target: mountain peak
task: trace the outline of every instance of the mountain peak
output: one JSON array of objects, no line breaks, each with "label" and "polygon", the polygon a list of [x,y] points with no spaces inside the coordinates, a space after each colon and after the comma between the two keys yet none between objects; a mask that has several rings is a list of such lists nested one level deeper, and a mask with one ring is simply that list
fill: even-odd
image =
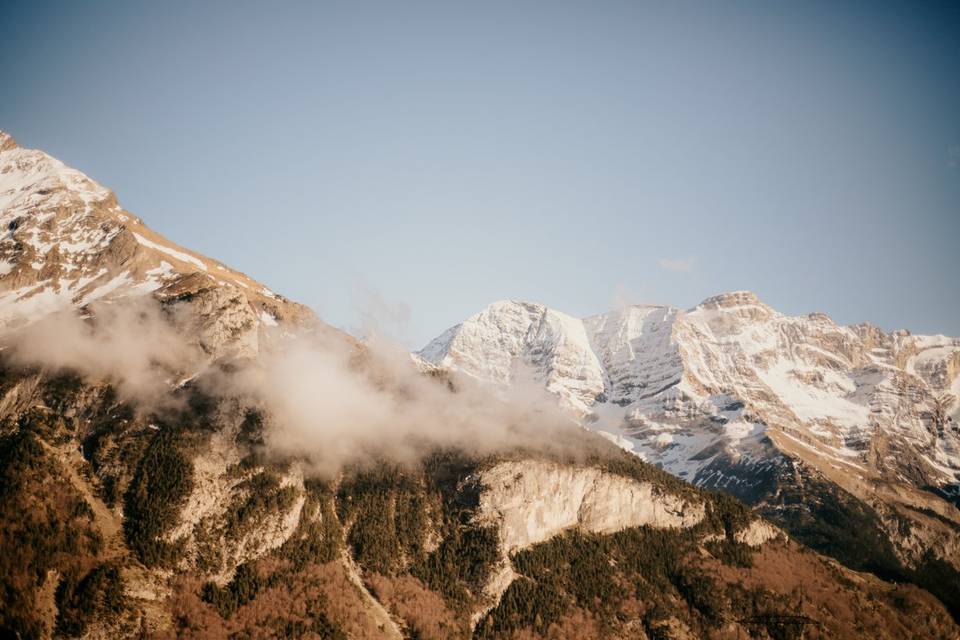
[{"label": "mountain peak", "polygon": [[203,345],[207,353],[221,353],[224,346],[238,347],[241,352],[256,351],[259,329],[284,321],[314,325],[313,312],[278,295],[245,275],[169,241],[120,206],[113,192],[40,150],[19,148],[8,133],[0,133],[0,229],[5,230],[0,242],[0,326],[17,326],[34,322],[49,313],[72,307],[80,309],[100,300],[149,295],[164,304],[187,304],[194,307],[212,328]]},{"label": "mountain peak", "polygon": [[0,152],[12,149],[18,148],[19,146],[14,138],[8,133],[0,129]]},{"label": "mountain peak", "polygon": [[744,290],[740,290],[720,294],[712,296],[702,301],[696,308],[730,308],[742,306],[754,306],[763,304],[756,295],[752,292]]},{"label": "mountain peak", "polygon": [[536,312],[542,312],[548,309],[544,304],[515,299],[502,299],[489,304],[481,313],[486,312],[500,312],[521,309]]}]

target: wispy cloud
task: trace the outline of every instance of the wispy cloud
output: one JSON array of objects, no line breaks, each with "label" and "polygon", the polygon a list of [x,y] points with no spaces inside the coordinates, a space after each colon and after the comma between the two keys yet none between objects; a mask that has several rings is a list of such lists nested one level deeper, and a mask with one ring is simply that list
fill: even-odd
[{"label": "wispy cloud", "polygon": [[633,304],[636,297],[624,284],[619,283],[615,286],[613,299],[614,309],[622,309]]},{"label": "wispy cloud", "polygon": [[662,258],[658,261],[658,265],[664,270],[676,272],[692,272],[695,267],[695,258],[691,257],[685,258]]},{"label": "wispy cloud", "polygon": [[411,312],[409,306],[403,302],[387,300],[374,286],[362,279],[357,279],[355,286],[355,305],[361,325],[353,328],[351,332],[365,340],[376,335],[398,343],[408,343]]}]

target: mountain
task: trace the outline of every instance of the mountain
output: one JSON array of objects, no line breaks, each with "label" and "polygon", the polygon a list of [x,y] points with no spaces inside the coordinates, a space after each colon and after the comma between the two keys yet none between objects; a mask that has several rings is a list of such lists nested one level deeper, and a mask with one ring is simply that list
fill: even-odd
[{"label": "mountain", "polygon": [[[960,484],[960,405],[960,338],[917,336],[901,330],[890,334],[870,325],[839,326],[823,313],[791,318],[774,310],[747,291],[717,295],[686,311],[667,306],[632,306],[580,320],[541,305],[515,301],[496,302],[432,341],[417,355],[431,365],[503,386],[534,380],[544,386],[571,415],[632,453],[700,487],[723,490],[759,507],[759,511],[803,541],[852,565],[898,579],[918,580],[960,606],[953,594],[960,585],[960,512],[957,507]],[[947,588],[940,577],[918,578],[915,571],[932,563],[952,577]],[[876,540],[876,548],[864,544],[864,536]],[[852,526],[858,535],[842,534]]]},{"label": "mountain", "polygon": [[169,306],[190,306],[198,322],[189,330],[206,353],[217,356],[227,353],[255,354],[264,329],[282,322],[297,325],[318,323],[311,310],[276,294],[263,285],[213,259],[180,247],[145,226],[140,219],[120,207],[114,193],[41,151],[20,148],[10,135],[0,131],[0,227],[4,234],[0,244],[0,325],[9,328],[29,323],[58,310],[150,294]]},{"label": "mountain", "polygon": [[774,440],[778,449],[808,448],[849,474],[871,473],[883,478],[908,480],[911,485],[956,493],[960,471],[960,441],[955,417],[960,408],[960,338],[909,335],[906,331],[887,334],[872,326],[840,327],[823,314],[792,318],[778,313],[746,291],[716,296],[685,312],[672,307],[636,306],[580,320],[540,305],[521,302],[497,302],[429,343],[418,355],[426,361],[498,384],[510,384],[517,375],[534,377],[585,423],[614,435],[632,451],[699,485],[720,483],[712,464],[720,457],[749,458],[752,445],[763,439]]},{"label": "mountain", "polygon": [[[0,133],[0,260],[0,548],[0,636],[16,638],[671,638],[798,638],[809,632],[824,637],[934,638],[956,639],[960,629],[941,602],[922,589],[847,568],[811,550],[736,499],[682,481],[543,407],[514,406],[455,371],[445,355],[424,370],[328,327],[303,308],[228,267],[164,239],[120,207],[110,192],[42,152],[22,149]],[[572,389],[570,411],[585,420],[599,403],[625,411],[642,384],[657,386],[658,367],[635,367],[624,353],[600,354],[590,340],[605,332],[544,309],[531,359],[558,373],[550,389]],[[487,355],[476,354],[476,364],[509,375],[514,362],[497,351],[525,345],[487,326]],[[501,321],[511,330],[538,316],[533,305],[517,305]],[[599,401],[612,376],[622,381],[611,402]],[[829,486],[815,495],[827,501]]]}]

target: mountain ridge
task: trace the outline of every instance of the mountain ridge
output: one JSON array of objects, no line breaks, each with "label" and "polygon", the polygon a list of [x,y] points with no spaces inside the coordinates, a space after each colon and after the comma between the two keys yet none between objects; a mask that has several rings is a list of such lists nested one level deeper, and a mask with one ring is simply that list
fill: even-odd
[{"label": "mountain ridge", "polygon": [[[840,380],[801,379],[800,364],[823,366],[825,370],[867,368],[888,376],[898,373],[927,385],[928,394],[960,392],[960,337],[914,335],[904,330],[885,333],[868,323],[842,327],[821,312],[794,317],[781,315],[748,291],[739,291],[712,296],[686,311],[667,305],[630,305],[614,311],[578,319],[540,304],[513,300],[498,301],[429,342],[417,355],[435,366],[448,366],[490,382],[509,383],[513,366],[527,366],[571,409],[588,416],[590,408],[611,403],[627,407],[684,383],[692,388],[684,390],[692,395],[723,386],[713,372],[737,367],[731,356],[754,360],[754,371],[768,374],[755,382],[776,394],[789,395],[790,383],[837,392],[833,399],[825,392],[823,414],[835,423],[865,418],[862,409],[839,406],[846,396]],[[792,373],[797,380],[780,381],[769,365],[796,355]],[[795,340],[776,335],[741,335],[765,324],[777,324],[780,332],[808,333]],[[806,411],[799,398],[786,401],[795,421],[818,420],[817,409]],[[732,353],[704,354],[698,361],[690,351],[708,340]],[[952,478],[960,468],[960,460],[951,459],[952,469],[944,473]],[[628,369],[632,367],[655,367],[650,373]],[[742,378],[725,384],[744,385]],[[822,339],[823,347],[811,343]],[[644,375],[660,378],[651,382]]]},{"label": "mountain ridge", "polygon": [[[905,331],[886,333],[871,325],[840,326],[822,312],[797,317],[780,314],[747,291],[715,295],[684,312],[674,307],[642,305],[577,319],[539,304],[498,301],[433,340],[417,354],[432,366],[505,387],[531,380],[544,387],[572,417],[635,455],[701,487],[729,492],[757,507],[781,527],[824,552],[831,552],[810,530],[822,526],[802,513],[829,494],[851,518],[868,518],[879,539],[888,539],[899,562],[908,567],[923,565],[930,554],[948,563],[960,585],[960,509],[960,430],[957,397],[960,393],[960,339],[943,336],[917,336]],[[833,549],[833,556],[855,562],[857,547],[852,539],[846,550]]]}]

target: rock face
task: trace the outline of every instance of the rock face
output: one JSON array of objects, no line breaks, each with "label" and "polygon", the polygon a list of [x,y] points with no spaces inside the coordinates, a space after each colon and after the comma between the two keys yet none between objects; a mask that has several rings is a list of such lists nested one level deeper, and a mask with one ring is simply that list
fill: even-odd
[{"label": "rock face", "polygon": [[286,300],[250,278],[216,261],[178,246],[146,227],[140,219],[120,207],[114,193],[41,151],[20,148],[9,134],[0,133],[0,325],[11,327],[33,322],[49,313],[71,307],[84,307],[95,302],[150,295],[167,306],[191,309],[191,324],[182,328],[185,335],[195,336],[198,346],[215,358],[230,352],[248,356],[256,352],[264,330],[279,323],[316,324],[316,319],[306,307]]},{"label": "rock face", "polygon": [[[274,477],[265,476],[258,468],[251,474],[241,475],[234,471],[241,462],[242,448],[236,445],[236,431],[228,427],[213,434],[192,459],[193,487],[179,513],[176,526],[166,535],[167,540],[184,550],[181,569],[207,577],[223,585],[232,578],[238,566],[261,557],[284,544],[293,534],[299,523],[305,500],[303,472],[297,465]],[[262,490],[260,479],[273,481],[276,486],[268,488],[266,493],[273,499],[277,496],[286,496],[284,500],[275,500],[277,507],[257,514],[256,520],[231,527],[234,512]],[[220,424],[231,425],[231,419],[225,417],[217,419]]]},{"label": "rock face", "polygon": [[501,542],[506,552],[512,552],[549,539],[568,529],[576,527],[593,533],[612,533],[629,527],[648,526],[659,528],[690,528],[704,518],[704,504],[695,503],[661,490],[650,483],[642,483],[595,468],[526,461],[521,463],[501,463],[484,472],[480,477],[484,490],[481,496],[479,520],[497,525]]},{"label": "rock face", "polygon": [[777,538],[781,533],[777,528],[773,526],[768,522],[761,520],[755,520],[745,528],[735,533],[734,538],[737,542],[753,547],[758,547],[769,541]]},{"label": "rock face", "polygon": [[[482,472],[479,479],[482,489],[476,522],[497,528],[501,559],[484,589],[490,607],[495,606],[517,576],[509,559],[510,554],[551,539],[569,530],[607,534],[633,527],[645,526],[661,529],[686,529],[701,523],[705,514],[705,505],[673,494],[649,482],[640,482],[596,468],[528,460],[517,462],[504,462]],[[485,608],[474,615],[474,623],[490,609]]]}]

